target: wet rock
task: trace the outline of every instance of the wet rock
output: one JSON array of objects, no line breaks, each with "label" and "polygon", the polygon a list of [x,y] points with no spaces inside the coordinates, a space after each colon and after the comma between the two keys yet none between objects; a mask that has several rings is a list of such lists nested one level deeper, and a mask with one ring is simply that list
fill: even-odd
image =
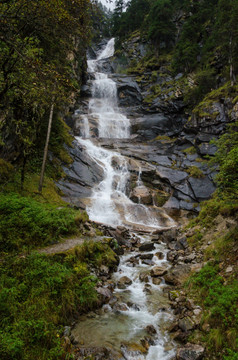
[{"label": "wet rock", "polygon": [[122,303],[117,303],[113,306],[113,310],[117,312],[120,311],[128,311],[128,306],[126,304]]},{"label": "wet rock", "polygon": [[140,255],[140,259],[144,260],[145,259],[152,260],[153,256],[154,255],[150,253],[148,254],[144,254]]},{"label": "wet rock", "polygon": [[135,188],[134,188],[130,196],[130,198],[133,202],[137,203],[141,203],[147,205],[151,205],[153,201],[152,199],[152,195],[150,191],[144,186],[139,186]]},{"label": "wet rock", "polygon": [[118,93],[119,103],[122,106],[127,106],[132,104],[132,102],[135,106],[136,104],[140,104],[142,100],[142,96],[141,95],[140,90],[136,82],[134,82],[131,78],[127,77],[123,79],[121,77],[120,82],[117,82],[117,89]]},{"label": "wet rock", "polygon": [[140,281],[145,282],[149,282],[149,277],[147,273],[141,273],[139,276]]},{"label": "wet rock", "polygon": [[154,285],[160,285],[162,281],[162,279],[160,278],[155,277],[151,279],[153,280],[152,281]]},{"label": "wet rock", "polygon": [[127,302],[127,306],[137,311],[140,311],[140,307],[136,304],[133,303],[129,301]]},{"label": "wet rock", "polygon": [[165,275],[167,272],[167,268],[160,266],[154,266],[156,267],[152,268],[150,273],[152,277],[156,277]]},{"label": "wet rock", "polygon": [[134,265],[140,264],[139,263],[139,259],[135,257],[130,257],[132,258],[129,258],[127,262],[129,262],[133,264]]},{"label": "wet rock", "polygon": [[188,344],[183,347],[184,348],[180,348],[177,350],[176,359],[179,360],[198,360],[203,359],[204,354],[205,350],[202,346],[194,344]]},{"label": "wet rock", "polygon": [[139,251],[151,251],[155,249],[155,247],[154,243],[150,242],[152,243],[147,243],[143,244],[139,247]]},{"label": "wet rock", "polygon": [[154,326],[153,325],[149,325],[147,326],[146,327],[146,331],[147,331],[149,335],[155,335],[157,332]]},{"label": "wet rock", "polygon": [[112,296],[109,301],[109,305],[111,306],[115,305],[115,304],[118,300],[116,296]]},{"label": "wet rock", "polygon": [[152,294],[151,287],[151,285],[149,284],[145,284],[143,291],[148,294],[150,294],[148,295]]},{"label": "wet rock", "polygon": [[117,283],[118,288],[120,289],[124,289],[128,286],[132,284],[132,280],[126,276],[122,276],[124,277],[121,277]]},{"label": "wet rock", "polygon": [[195,328],[195,324],[190,317],[186,317],[184,318],[179,320],[178,325],[181,330],[185,332],[187,332]]},{"label": "wet rock", "polygon": [[164,254],[162,252],[158,252],[154,254],[156,255],[158,259],[162,260],[164,258]]},{"label": "wet rock", "polygon": [[144,259],[143,261],[142,259],[142,264],[148,265],[151,266],[155,264],[154,261],[148,259]]}]

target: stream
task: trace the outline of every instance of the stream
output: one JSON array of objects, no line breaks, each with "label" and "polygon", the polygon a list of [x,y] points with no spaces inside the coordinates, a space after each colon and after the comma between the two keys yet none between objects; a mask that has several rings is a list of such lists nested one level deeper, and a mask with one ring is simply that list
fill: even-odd
[{"label": "stream", "polygon": [[[168,303],[168,299],[163,290],[166,285],[162,277],[153,277],[153,267],[158,266],[166,271],[170,266],[166,259],[167,250],[165,244],[154,241],[153,231],[170,228],[176,226],[174,220],[166,213],[164,209],[133,202],[128,195],[128,184],[130,180],[129,158],[121,155],[116,145],[118,139],[124,139],[130,141],[130,121],[118,106],[116,83],[102,70],[101,61],[114,55],[114,39],[110,39],[106,46],[98,55],[96,60],[88,60],[88,72],[90,76],[92,96],[88,105],[88,113],[81,115],[81,136],[76,137],[79,144],[102,171],[103,179],[94,187],[91,195],[86,204],[86,209],[90,220],[114,227],[123,226],[130,230],[131,236],[136,237],[143,244],[152,244],[151,248],[142,252],[137,249],[133,252],[127,252],[121,257],[117,272],[113,274],[112,281],[117,285],[114,291],[112,300],[99,311],[82,316],[73,331],[74,338],[85,347],[107,347],[116,353],[112,359],[143,360],[165,360],[175,358],[175,345],[169,338],[166,332],[166,328],[173,319],[173,315]],[[114,140],[114,147],[111,151],[105,147],[105,141],[108,139]],[[141,168],[138,163],[136,187],[142,186],[140,178]],[[97,124],[97,136],[92,135],[90,120]],[[119,286],[121,277],[127,277],[130,281]],[[141,351],[141,345],[144,341],[148,344],[147,351]]]}]

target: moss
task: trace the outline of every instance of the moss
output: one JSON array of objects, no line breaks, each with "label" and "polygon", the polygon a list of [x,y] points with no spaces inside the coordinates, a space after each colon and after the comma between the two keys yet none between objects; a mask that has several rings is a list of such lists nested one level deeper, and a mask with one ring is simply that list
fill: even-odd
[{"label": "moss", "polygon": [[193,146],[190,147],[183,150],[183,153],[190,155],[196,154],[197,152],[195,147]]},{"label": "moss", "polygon": [[204,178],[205,176],[202,170],[195,166],[190,166],[190,168],[189,166],[187,170],[186,168],[186,172],[188,172],[188,173],[191,177],[198,178]]},{"label": "moss", "polygon": [[161,207],[164,205],[169,198],[170,195],[168,193],[161,191],[157,191],[155,195],[155,202],[156,206]]},{"label": "moss", "polygon": [[165,142],[174,142],[178,139],[176,138],[172,138],[168,136],[164,135],[160,135],[158,136],[154,139],[152,140],[155,141],[161,141],[162,143]]},{"label": "moss", "polygon": [[215,102],[219,102],[222,99],[226,98],[234,100],[235,99],[232,99],[237,97],[238,85],[236,85],[232,87],[230,83],[231,82],[228,82],[224,84],[224,85],[217,89],[213,90],[207,94],[201,102],[193,109],[192,113],[197,116],[201,117],[205,117],[209,118],[214,119],[220,114],[216,111],[212,111],[213,105]]}]

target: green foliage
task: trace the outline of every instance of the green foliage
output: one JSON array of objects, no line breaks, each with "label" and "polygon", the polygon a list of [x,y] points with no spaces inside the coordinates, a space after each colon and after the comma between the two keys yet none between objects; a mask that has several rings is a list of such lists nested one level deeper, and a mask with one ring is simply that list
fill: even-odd
[{"label": "green foliage", "polygon": [[10,359],[15,360],[26,360],[30,359],[55,360],[61,357],[65,359],[60,337],[61,333],[61,325],[65,324],[72,315],[89,309],[95,304],[97,297],[95,289],[96,279],[91,276],[86,264],[81,264],[77,258],[68,262],[67,257],[48,257],[44,255],[32,254],[31,255],[22,257],[8,257],[0,264],[0,322],[1,326],[0,337],[0,357],[4,360]]},{"label": "green foliage", "polygon": [[3,159],[0,158],[0,183],[5,183],[3,182],[7,181],[13,176],[14,168],[11,164]]},{"label": "green foliage", "polygon": [[238,176],[237,172],[238,164],[238,122],[237,122],[230,125],[227,132],[220,137],[221,138],[214,143],[217,145],[218,149],[214,157],[211,162],[214,164],[219,164],[220,170],[216,180],[217,180],[220,193],[224,191],[236,200],[238,197]]},{"label": "green foliage", "polygon": [[195,178],[203,178],[205,176],[202,170],[195,166],[191,166],[186,170],[189,174],[189,175]]},{"label": "green foliage", "polygon": [[163,41],[167,47],[171,44],[169,43],[174,40],[176,28],[172,20],[173,11],[172,2],[169,0],[156,0],[151,7],[147,20],[148,24],[148,38],[152,40],[157,47],[161,45]]},{"label": "green foliage", "polygon": [[[219,266],[214,263],[209,263],[201,269],[199,273],[193,275],[189,281],[192,288],[197,297],[197,300],[203,305],[205,312],[204,317],[211,327],[211,330],[207,336],[206,340],[210,351],[214,354],[218,354],[222,348],[224,353],[231,356],[236,349],[238,334],[238,310],[237,306],[238,300],[238,282],[236,279],[225,283],[223,278],[219,272]],[[223,359],[227,359],[226,355]]]},{"label": "green foliage", "polygon": [[[1,120],[0,127],[4,134],[11,134],[18,152],[24,158],[30,155],[36,144],[38,138],[42,138],[42,124],[48,117],[51,104],[54,100],[56,111],[62,110],[69,103],[71,94],[78,91],[81,79],[80,71],[83,70],[85,46],[88,42],[90,36],[88,11],[89,7],[89,0],[61,1],[56,0],[42,1],[13,0],[13,1],[1,1],[0,6],[1,19],[0,30],[0,49],[1,53],[0,66],[0,105]],[[81,69],[76,77],[73,67],[76,61]],[[76,37],[79,41],[76,49]],[[77,51],[77,59],[73,51]]]},{"label": "green foliage", "polygon": [[193,107],[201,101],[207,93],[208,93],[216,86],[215,70],[211,68],[207,67],[207,68],[200,70],[197,71],[195,76],[194,79],[194,83],[193,87],[187,87],[184,96],[184,101],[191,107]]},{"label": "green foliage", "polygon": [[46,204],[42,204],[32,199],[23,197],[16,194],[5,195],[1,194],[0,199],[0,251],[4,252],[9,251],[17,251],[22,250],[25,246],[29,249],[39,246],[45,245],[58,240],[60,236],[64,236],[75,233],[77,229],[75,218],[78,213],[72,209],[64,207],[65,208],[57,208],[57,206]]}]

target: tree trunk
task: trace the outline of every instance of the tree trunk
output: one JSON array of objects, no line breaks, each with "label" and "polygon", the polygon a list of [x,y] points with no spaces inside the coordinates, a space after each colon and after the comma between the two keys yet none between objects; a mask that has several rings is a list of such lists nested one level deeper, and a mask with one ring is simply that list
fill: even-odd
[{"label": "tree trunk", "polygon": [[48,148],[50,136],[51,130],[52,122],[54,107],[54,98],[51,106],[49,120],[48,124],[48,128],[46,140],[44,151],[44,153],[42,165],[40,178],[39,185],[38,189],[41,194],[42,191],[44,176],[46,161],[48,152]]},{"label": "tree trunk", "polygon": [[25,156],[24,155],[23,162],[21,170],[21,192],[23,189],[25,177],[25,168],[27,160],[27,157]]}]

